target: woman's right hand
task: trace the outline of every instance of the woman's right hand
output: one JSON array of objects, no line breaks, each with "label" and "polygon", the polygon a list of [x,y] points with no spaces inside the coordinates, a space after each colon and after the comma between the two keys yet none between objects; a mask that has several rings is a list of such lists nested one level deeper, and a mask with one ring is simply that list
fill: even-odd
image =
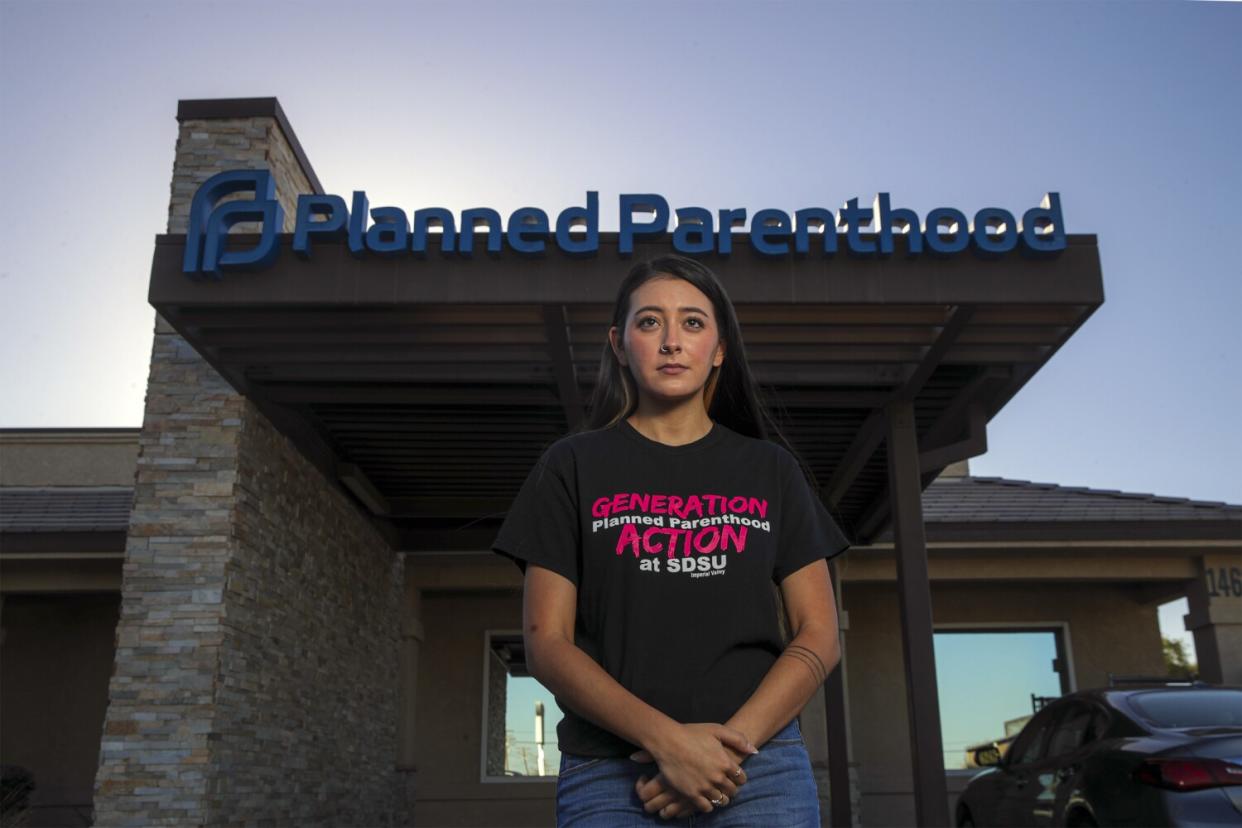
[{"label": "woman's right hand", "polygon": [[[635,792],[642,803],[644,811],[648,813],[657,813],[663,819],[669,819],[694,813],[696,809],[689,799],[669,786],[662,773],[657,773],[654,777],[640,776],[635,785]],[[735,787],[740,789],[748,780],[743,764],[752,754],[725,747],[732,755],[737,766],[732,775]],[[731,800],[726,800],[721,806],[731,804]],[[645,761],[651,761],[649,756]]]},{"label": "woman's right hand", "polygon": [[736,794],[738,764],[726,746],[746,756],[757,751],[744,734],[726,725],[715,723],[690,723],[673,728],[647,750],[660,768],[661,774],[669,785],[692,802],[698,810],[706,812],[714,810],[710,800],[722,794],[731,800]]}]

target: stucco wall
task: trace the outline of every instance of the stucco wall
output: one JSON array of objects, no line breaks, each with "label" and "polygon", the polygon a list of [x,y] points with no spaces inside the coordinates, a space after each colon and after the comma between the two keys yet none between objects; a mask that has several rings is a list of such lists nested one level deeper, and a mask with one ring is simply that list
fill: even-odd
[{"label": "stucco wall", "polygon": [[138,444],[136,429],[115,429],[117,430],[52,431],[0,434],[0,486],[133,486]]},{"label": "stucco wall", "polygon": [[3,606],[3,669],[0,673],[0,763],[21,765],[33,773],[36,788],[30,800],[29,825],[54,826],[89,825],[92,791],[107,698],[106,690],[114,653],[113,637],[120,604],[118,593],[71,595],[5,595]]},{"label": "stucco wall", "polygon": [[[863,826],[914,824],[914,806],[898,601],[894,585],[845,583],[842,604],[850,616],[850,628],[846,635],[847,676],[854,758],[859,764]],[[1077,690],[1107,683],[1107,672],[1158,675],[1164,672],[1156,606],[1136,602],[1124,587],[1101,584],[954,585],[932,584],[934,624],[975,623],[981,624],[1067,622]],[[960,775],[950,779],[950,804],[967,777]],[[985,689],[987,664],[980,664],[979,683]]]},{"label": "stucco wall", "polygon": [[555,824],[554,782],[479,783],[483,732],[484,664],[484,631],[521,629],[521,593],[513,590],[491,592],[423,592],[422,616],[426,637],[421,649],[416,714],[418,789],[414,824],[426,826],[545,826]]}]

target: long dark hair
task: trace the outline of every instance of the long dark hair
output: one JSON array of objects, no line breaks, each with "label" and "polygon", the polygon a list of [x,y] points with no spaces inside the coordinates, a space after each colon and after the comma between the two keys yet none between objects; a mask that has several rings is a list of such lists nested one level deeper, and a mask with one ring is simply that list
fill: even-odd
[{"label": "long dark hair", "polygon": [[[775,439],[792,450],[764,405],[760,402],[757,384],[749,366],[735,309],[726,291],[713,271],[698,261],[671,253],[636,264],[620,284],[613,310],[611,324],[624,332],[633,292],[652,278],[672,276],[688,282],[708,297],[712,304],[725,350],[725,357],[721,366],[713,368],[704,386],[704,400],[709,418],[738,433],[760,439]],[[606,343],[601,357],[599,373],[584,427],[588,431],[608,427],[633,413],[638,403],[637,385],[629,368],[621,365],[611,347]]]}]

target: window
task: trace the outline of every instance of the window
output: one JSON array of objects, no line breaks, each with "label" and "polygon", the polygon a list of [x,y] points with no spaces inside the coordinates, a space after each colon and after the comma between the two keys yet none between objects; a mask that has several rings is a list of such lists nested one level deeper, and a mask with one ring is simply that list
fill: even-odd
[{"label": "window", "polygon": [[1045,755],[1044,746],[1047,741],[1047,734],[1053,722],[1054,710],[1050,709],[1034,718],[1028,726],[1022,730],[1012,746],[1011,763],[1019,765],[1024,765],[1037,761]]},{"label": "window", "polygon": [[1073,704],[1062,716],[1052,736],[1047,753],[1050,758],[1066,755],[1074,752],[1089,740],[1088,735],[1093,717],[1093,709],[1086,704]]},{"label": "window", "polygon": [[998,742],[1004,755],[1017,731],[1048,701],[1070,691],[1068,659],[1062,625],[1041,628],[1023,627],[936,627],[934,638],[939,704],[946,771],[965,769],[973,765],[971,748]]},{"label": "window", "polygon": [[485,635],[485,673],[483,758],[482,777],[484,781],[511,781],[555,779],[561,762],[555,729],[562,715],[551,693],[528,674],[521,632],[490,632]]},{"label": "window", "polygon": [[1093,709],[1093,714],[1089,725],[1083,739],[1083,744],[1089,743],[1104,737],[1109,727],[1109,716],[1101,709]]},{"label": "window", "polygon": [[1150,723],[1158,727],[1177,728],[1202,727],[1242,727],[1242,693],[1235,689],[1221,688],[1152,690],[1131,696],[1131,703]]}]

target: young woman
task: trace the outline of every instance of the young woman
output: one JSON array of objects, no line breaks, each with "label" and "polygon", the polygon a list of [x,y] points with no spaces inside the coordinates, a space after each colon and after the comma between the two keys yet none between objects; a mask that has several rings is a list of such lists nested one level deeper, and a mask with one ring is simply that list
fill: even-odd
[{"label": "young woman", "polygon": [[[732,303],[713,272],[695,260],[669,255],[634,266],[620,287],[586,429],[552,443],[527,477],[492,547],[524,570],[524,633],[528,670],[556,696],[564,716],[557,729],[562,758],[557,790],[558,825],[576,827],[681,824],[724,826],[819,826],[817,791],[796,717],[839,660],[836,608],[826,561],[849,545],[811,487],[790,450],[766,438],[776,431],[759,402]],[[781,630],[781,603],[792,638],[787,641]]]}]

